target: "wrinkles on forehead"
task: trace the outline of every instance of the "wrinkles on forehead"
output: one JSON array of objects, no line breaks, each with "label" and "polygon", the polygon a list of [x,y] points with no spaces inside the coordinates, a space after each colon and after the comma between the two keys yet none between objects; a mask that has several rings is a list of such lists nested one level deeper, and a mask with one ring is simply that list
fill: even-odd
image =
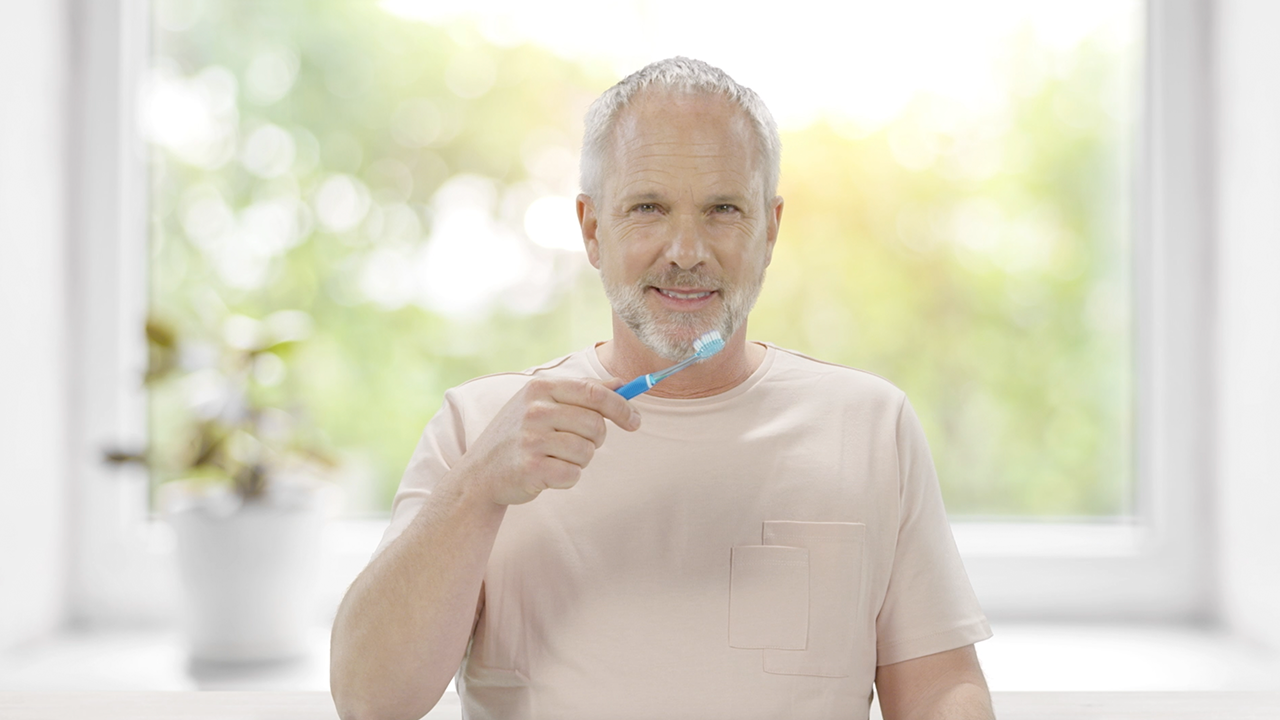
[{"label": "wrinkles on forehead", "polygon": [[619,197],[633,193],[655,193],[660,186],[668,191],[693,192],[702,191],[738,201],[764,193],[760,151],[747,114],[727,100],[713,96],[694,96],[665,93],[661,95],[651,93],[640,98],[623,111],[614,128],[611,158],[606,167],[605,185],[612,185],[611,195]]},{"label": "wrinkles on forehead", "polygon": [[649,166],[638,160],[632,165],[633,171],[615,176],[612,185],[611,195],[624,202],[669,201],[675,199],[674,194],[697,203],[715,204],[726,203],[745,205],[759,194],[758,181],[750,172],[725,169],[700,169],[692,166],[687,173],[679,172],[669,167]]}]

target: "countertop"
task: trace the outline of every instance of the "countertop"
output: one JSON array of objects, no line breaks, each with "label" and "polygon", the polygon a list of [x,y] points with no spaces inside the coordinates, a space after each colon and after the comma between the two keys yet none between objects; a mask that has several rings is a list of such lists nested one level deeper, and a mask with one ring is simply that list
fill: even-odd
[{"label": "countertop", "polygon": [[[8,720],[156,720],[175,718],[214,720],[337,720],[331,697],[325,692],[203,692],[0,692],[0,716]],[[1099,718],[1111,720],[1183,720],[1221,718],[1236,720],[1280,720],[1280,693],[1260,692],[994,692],[992,697],[999,720],[1057,720]],[[429,720],[460,719],[459,698],[449,692],[425,718]]]}]

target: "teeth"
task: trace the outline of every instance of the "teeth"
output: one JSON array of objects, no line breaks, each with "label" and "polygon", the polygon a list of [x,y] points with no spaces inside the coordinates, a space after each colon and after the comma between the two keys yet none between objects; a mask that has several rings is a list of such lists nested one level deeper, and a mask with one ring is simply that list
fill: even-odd
[{"label": "teeth", "polygon": [[684,294],[670,291],[660,290],[661,293],[670,297],[681,299],[695,299],[708,296],[711,292],[706,292],[694,294]]}]

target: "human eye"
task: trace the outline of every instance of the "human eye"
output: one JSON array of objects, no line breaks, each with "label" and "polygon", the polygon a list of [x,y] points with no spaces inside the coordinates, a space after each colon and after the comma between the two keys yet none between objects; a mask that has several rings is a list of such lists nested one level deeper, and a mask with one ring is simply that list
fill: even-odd
[{"label": "human eye", "polygon": [[658,210],[658,206],[654,203],[640,203],[633,206],[633,211],[643,214],[647,214],[656,213]]},{"label": "human eye", "polygon": [[713,211],[717,214],[727,214],[739,212],[739,208],[735,205],[731,204],[718,204],[713,207]]}]

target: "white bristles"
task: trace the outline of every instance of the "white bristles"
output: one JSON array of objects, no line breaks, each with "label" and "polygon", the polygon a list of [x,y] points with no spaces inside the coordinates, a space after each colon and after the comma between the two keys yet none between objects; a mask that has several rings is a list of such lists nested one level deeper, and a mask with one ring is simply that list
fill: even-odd
[{"label": "white bristles", "polygon": [[719,331],[712,330],[695,339],[693,345],[696,357],[701,360],[708,358],[717,353],[724,348],[725,343]]}]

